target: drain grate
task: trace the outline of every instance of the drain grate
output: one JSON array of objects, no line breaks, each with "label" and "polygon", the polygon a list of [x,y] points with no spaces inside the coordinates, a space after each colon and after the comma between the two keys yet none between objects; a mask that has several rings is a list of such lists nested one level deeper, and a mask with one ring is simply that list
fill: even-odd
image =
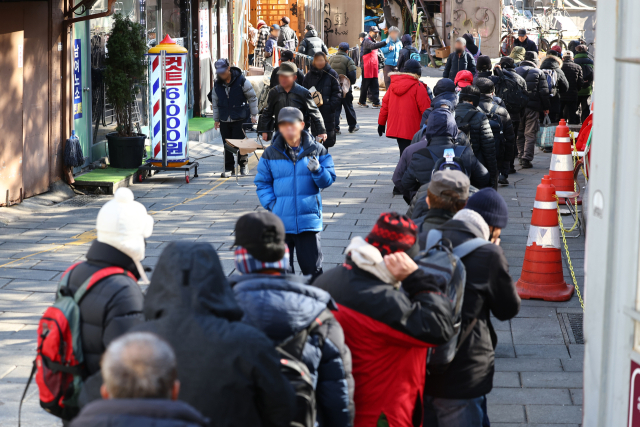
[{"label": "drain grate", "polygon": [[567,315],[573,335],[577,344],[584,344],[583,329],[583,314],[569,313]]},{"label": "drain grate", "polygon": [[99,200],[100,196],[96,195],[78,195],[60,204],[60,206],[82,207]]}]

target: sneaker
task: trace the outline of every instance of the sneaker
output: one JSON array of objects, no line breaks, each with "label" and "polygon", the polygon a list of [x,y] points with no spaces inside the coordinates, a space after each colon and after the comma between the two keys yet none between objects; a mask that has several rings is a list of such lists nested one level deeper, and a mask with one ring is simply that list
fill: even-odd
[{"label": "sneaker", "polygon": [[372,108],[377,109],[381,108],[381,105],[379,104],[374,104],[373,103]]},{"label": "sneaker", "polygon": [[541,150],[545,153],[552,153],[552,148],[548,147],[546,147]]},{"label": "sneaker", "polygon": [[249,170],[248,166],[244,165],[246,166],[241,166],[240,171],[240,175],[245,176],[249,174]]},{"label": "sneaker", "polygon": [[366,104],[363,104],[359,102],[358,101],[358,106],[362,107],[363,108],[368,108],[370,107]]},{"label": "sneaker", "polygon": [[235,175],[235,171],[233,170],[228,170],[224,172],[221,175],[222,178],[230,178],[230,177]]},{"label": "sneaker", "polygon": [[335,131],[336,135],[341,135],[341,133],[340,128],[335,128]]},{"label": "sneaker", "polygon": [[356,124],[353,128],[349,128],[349,133],[353,133],[359,130],[360,128],[358,124]]},{"label": "sneaker", "polygon": [[522,159],[521,164],[523,169],[533,168],[531,167],[533,167],[532,162],[526,159]]},{"label": "sneaker", "polygon": [[508,181],[507,177],[500,173],[498,183],[501,185],[509,185],[509,181]]}]

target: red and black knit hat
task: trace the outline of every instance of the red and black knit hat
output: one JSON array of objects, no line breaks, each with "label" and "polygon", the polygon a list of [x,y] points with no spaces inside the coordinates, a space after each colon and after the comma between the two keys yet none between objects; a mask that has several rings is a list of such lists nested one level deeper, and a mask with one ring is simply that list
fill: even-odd
[{"label": "red and black knit hat", "polygon": [[370,244],[377,248],[383,256],[397,252],[406,252],[415,245],[417,237],[417,227],[409,217],[393,212],[381,214],[373,228],[365,240]]}]

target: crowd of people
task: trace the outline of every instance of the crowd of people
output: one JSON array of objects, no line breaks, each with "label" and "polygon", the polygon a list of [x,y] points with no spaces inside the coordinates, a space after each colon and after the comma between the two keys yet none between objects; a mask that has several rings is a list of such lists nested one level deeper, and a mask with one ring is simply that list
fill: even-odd
[{"label": "crowd of people", "polygon": [[[509,219],[507,204],[496,190],[513,172],[516,155],[523,168],[531,167],[537,130],[544,115],[579,122],[592,92],[593,66],[584,44],[564,53],[553,49],[539,65],[537,49],[523,36],[517,49],[494,66],[467,35],[457,39],[441,80],[432,89],[420,80],[422,70],[409,36],[390,26],[387,39],[378,42],[379,28],[361,34],[362,60],[357,65],[348,54],[349,45],[341,42],[338,53],[330,57],[311,24],[301,42],[284,17],[279,25],[258,24],[253,62],[260,64],[282,46],[281,61],[272,74],[266,106],[259,112],[256,93],[241,71],[222,58],[214,63],[217,76],[210,98],[214,106],[214,118],[223,138],[241,138],[243,123],[253,122],[264,140],[271,141],[259,161],[254,182],[262,210],[238,218],[234,233],[235,269],[230,277],[223,269],[216,251],[210,243],[170,242],[162,252],[149,282],[144,269],[145,241],[153,234],[153,220],[128,188],[122,188],[99,210],[96,237],[83,262],[71,266],[63,275],[55,304],[40,323],[37,362],[34,366],[42,406],[71,426],[179,426],[484,427],[489,425],[486,400],[492,388],[497,337],[490,316],[505,321],[517,315],[521,304],[499,238]],[[358,65],[362,67],[361,105],[379,106],[378,133],[398,142],[399,160],[393,175],[394,194],[402,195],[408,206],[407,213],[382,212],[367,236],[351,236],[342,265],[324,272],[322,246],[322,191],[337,180],[330,150],[340,132],[340,113],[344,107],[350,133],[358,130],[352,91]],[[306,75],[293,62],[295,48],[314,59]],[[378,96],[378,70],[382,68],[387,89],[380,103]],[[225,178],[233,174],[235,158],[225,157]],[[238,157],[241,175],[248,174],[247,157]],[[143,295],[137,282],[150,284]],[[294,253],[302,275],[295,275]]]}]

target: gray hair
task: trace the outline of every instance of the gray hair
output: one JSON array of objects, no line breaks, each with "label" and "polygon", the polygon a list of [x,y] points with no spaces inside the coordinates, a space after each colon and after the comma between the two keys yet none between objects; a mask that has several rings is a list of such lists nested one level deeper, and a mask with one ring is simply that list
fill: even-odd
[{"label": "gray hair", "polygon": [[460,37],[456,39],[456,43],[459,42],[464,46],[466,46],[466,40],[462,37]]},{"label": "gray hair", "polygon": [[177,364],[174,351],[168,343],[156,335],[145,332],[127,333],[110,343],[102,358],[101,366],[104,383],[111,397],[120,399],[149,398],[170,398],[177,375]]},{"label": "gray hair", "polygon": [[391,26],[388,31],[390,32],[388,33],[395,32],[400,32],[400,30],[395,26]]}]

